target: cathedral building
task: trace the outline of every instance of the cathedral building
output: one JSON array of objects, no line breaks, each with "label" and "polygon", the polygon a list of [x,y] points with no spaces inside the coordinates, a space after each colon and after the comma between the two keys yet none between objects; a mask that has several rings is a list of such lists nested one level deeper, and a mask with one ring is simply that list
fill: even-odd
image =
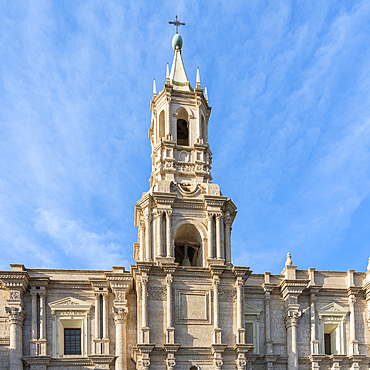
[{"label": "cathedral building", "polygon": [[211,109],[209,105],[206,88],[202,88],[198,71],[194,89],[187,78],[181,54],[183,41],[177,32],[172,41],[174,56],[170,71],[168,67],[163,89],[157,93],[155,83],[150,108],[152,112],[149,133],[152,150],[152,170],[149,189],[135,205],[134,223],[138,228],[138,241],[132,245],[135,264],[128,270],[121,266],[113,266],[111,270],[28,269],[22,264],[11,264],[11,271],[0,271],[0,370],[114,369],[119,370],[250,370],[274,369],[278,370],[369,369],[370,289],[370,265],[367,272],[335,271],[298,270],[288,253],[281,275],[253,274],[249,267],[234,265],[231,259],[231,228],[236,215],[236,207],[232,200],[223,194],[211,175],[212,154],[208,137]]}]

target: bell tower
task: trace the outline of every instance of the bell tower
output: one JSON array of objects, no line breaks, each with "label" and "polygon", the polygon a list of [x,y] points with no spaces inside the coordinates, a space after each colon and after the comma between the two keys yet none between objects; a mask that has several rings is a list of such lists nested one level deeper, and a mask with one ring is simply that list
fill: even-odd
[{"label": "bell tower", "polygon": [[[152,112],[149,133],[152,150],[152,171],[150,179],[150,188],[135,205],[135,224],[139,229],[138,242],[134,246],[134,257],[136,261],[161,262],[176,262],[181,266],[206,267],[210,264],[226,265],[231,263],[230,235],[232,223],[236,214],[236,208],[233,201],[222,195],[219,186],[212,182],[211,170],[212,156],[208,140],[209,121],[211,110],[209,105],[206,87],[202,90],[198,68],[195,89],[189,82],[182,59],[183,38],[177,32],[171,41],[174,52],[172,65],[170,71],[167,63],[166,79],[163,89],[157,94],[155,79],[153,86],[153,95],[150,106]],[[177,21],[172,24],[180,25]]]}]

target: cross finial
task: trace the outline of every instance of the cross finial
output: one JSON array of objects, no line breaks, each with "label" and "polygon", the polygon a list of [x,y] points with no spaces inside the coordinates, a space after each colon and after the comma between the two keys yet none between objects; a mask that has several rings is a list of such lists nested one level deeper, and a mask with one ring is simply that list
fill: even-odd
[{"label": "cross finial", "polygon": [[176,20],[174,21],[169,21],[169,24],[172,24],[176,26],[176,34],[178,34],[178,26],[183,25],[185,25],[185,23],[182,23],[178,21],[177,14],[176,16]]}]

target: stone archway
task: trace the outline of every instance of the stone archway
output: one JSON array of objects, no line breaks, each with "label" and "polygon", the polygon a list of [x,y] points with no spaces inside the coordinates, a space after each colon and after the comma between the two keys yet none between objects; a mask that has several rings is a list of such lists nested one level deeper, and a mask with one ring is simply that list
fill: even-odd
[{"label": "stone archway", "polygon": [[182,223],[176,230],[174,236],[175,262],[182,266],[191,266],[202,267],[203,263],[202,258],[202,237],[200,233],[195,225],[191,223]]}]

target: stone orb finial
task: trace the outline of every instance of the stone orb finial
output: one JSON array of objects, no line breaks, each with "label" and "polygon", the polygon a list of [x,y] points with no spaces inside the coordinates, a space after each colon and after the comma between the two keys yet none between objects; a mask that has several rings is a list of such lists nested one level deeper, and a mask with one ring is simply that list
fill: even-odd
[{"label": "stone orb finial", "polygon": [[290,265],[288,266],[292,265],[292,263],[291,254],[288,252],[287,254],[286,261],[285,265],[287,266]]},{"label": "stone orb finial", "polygon": [[183,40],[180,34],[175,34],[173,37],[172,41],[172,45],[174,50],[181,50],[183,44]]}]

